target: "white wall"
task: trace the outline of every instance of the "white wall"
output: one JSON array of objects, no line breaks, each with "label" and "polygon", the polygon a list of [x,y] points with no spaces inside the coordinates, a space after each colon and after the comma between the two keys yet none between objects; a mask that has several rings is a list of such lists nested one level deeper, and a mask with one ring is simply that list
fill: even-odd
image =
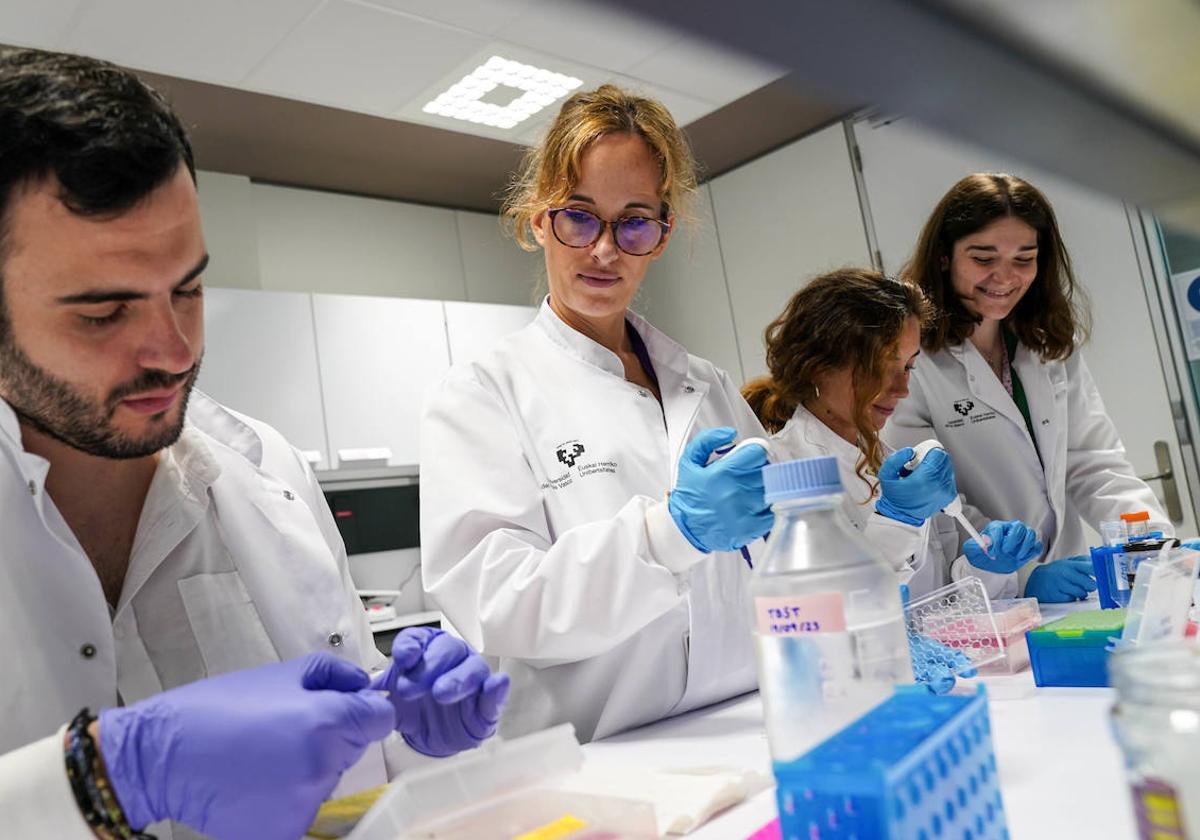
[{"label": "white wall", "polygon": [[762,333],[798,288],[818,273],[846,265],[870,265],[869,251],[843,126],[838,123],[713,180],[710,184],[744,374],[747,379],[766,372]]},{"label": "white wall", "polygon": [[466,300],[485,303],[511,304],[525,306],[540,302],[535,300],[538,279],[543,272],[543,260],[541,251],[528,252],[521,249],[513,238],[504,233],[498,215],[463,211],[456,211],[459,241],[466,282]]},{"label": "white wall", "polygon": [[701,188],[695,208],[697,220],[691,227],[679,226],[660,259],[649,268],[634,308],[658,328],[682,344],[692,353],[710,361],[728,372],[735,382],[742,381],[742,367],[716,228],[713,219],[710,189],[706,186]]}]

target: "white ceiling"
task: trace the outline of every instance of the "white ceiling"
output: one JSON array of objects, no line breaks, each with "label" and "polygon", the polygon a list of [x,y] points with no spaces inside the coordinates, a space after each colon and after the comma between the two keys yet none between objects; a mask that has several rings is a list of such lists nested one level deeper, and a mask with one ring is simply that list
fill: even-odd
[{"label": "white ceiling", "polygon": [[586,89],[610,80],[660,98],[684,126],[782,76],[785,70],[584,0],[238,0],[7,0],[0,7],[0,42],[87,54],[139,69],[489,137],[525,142],[535,139],[556,109],[554,105],[508,131],[422,113],[421,106],[494,54],[581,78]]}]

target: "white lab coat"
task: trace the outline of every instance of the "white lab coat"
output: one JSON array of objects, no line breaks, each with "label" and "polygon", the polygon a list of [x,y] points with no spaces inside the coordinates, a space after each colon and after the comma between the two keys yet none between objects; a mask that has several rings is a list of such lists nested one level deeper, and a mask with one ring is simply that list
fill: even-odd
[{"label": "white lab coat", "polygon": [[921,357],[910,378],[910,395],[899,404],[883,433],[894,447],[908,446],[929,438],[938,438],[953,459],[958,487],[974,509],[967,514],[979,528],[990,519],[1018,519],[1036,529],[1046,548],[1041,559],[1025,565],[1018,573],[1021,591],[1036,563],[1089,554],[1082,523],[1097,529],[1101,521],[1117,519],[1121,513],[1142,510],[1150,512],[1153,527],[1173,536],[1174,530],[1150,488],[1135,475],[1081,353],[1077,352],[1066,360],[1045,362],[1023,345],[1019,345],[1012,366],[1024,387],[1037,440],[1036,450],[1020,410],[973,344],[968,341]]},{"label": "white lab coat", "polygon": [[[343,543],[308,465],[272,428],[229,411],[198,392],[192,394],[184,435],[171,457],[183,466],[166,478],[161,461],[147,500],[120,600],[111,619],[97,576],[82,549],[44,489],[49,462],[24,450],[17,419],[7,403],[0,402],[0,633],[6,642],[0,655],[0,804],[5,837],[92,838],[73,800],[64,771],[61,727],[85,705],[94,710],[137,701],[169,687],[206,676],[326,649],[367,669],[383,664],[350,578]],[[374,746],[343,780],[342,791],[385,782],[383,751]],[[161,551],[141,550],[159,528],[172,529],[186,539],[157,546]],[[177,825],[174,837],[196,836]],[[159,837],[171,837],[169,827],[158,826]],[[151,503],[158,518],[147,524]]]},{"label": "white lab coat", "polygon": [[421,505],[423,581],[430,597],[465,638],[512,676],[512,694],[500,730],[508,737],[570,720],[584,742],[756,689],[756,680],[746,583],[750,572],[739,553],[703,554],[692,547],[671,519],[666,502],[685,443],[703,428],[736,426],[740,437],[765,434],[726,373],[695,357],[633,313],[628,317],[646,345],[661,387],[662,407],[649,391],[626,380],[618,356],[564,324],[544,302],[534,323],[505,339],[480,362],[453,368],[427,401],[421,435]]},{"label": "white lab coat", "polygon": [[878,495],[874,487],[856,473],[856,468],[860,455],[860,449],[838,435],[803,406],[798,406],[790,420],[771,437],[772,458],[776,462],[829,455],[836,456],[844,493],[842,508],[850,522],[894,569],[900,583],[907,583],[913,598],[944,585],[947,572],[943,542],[948,538],[951,546],[956,536],[952,524],[947,525],[943,515],[933,516],[920,526],[913,526],[881,515],[875,511],[874,502]]}]

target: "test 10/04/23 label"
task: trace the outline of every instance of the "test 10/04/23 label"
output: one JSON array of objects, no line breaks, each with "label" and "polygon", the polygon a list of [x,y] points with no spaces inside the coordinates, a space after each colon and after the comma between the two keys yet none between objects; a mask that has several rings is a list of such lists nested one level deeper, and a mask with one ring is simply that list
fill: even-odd
[{"label": "test 10/04/23 label", "polygon": [[754,600],[758,634],[766,636],[791,636],[846,631],[846,624],[843,595],[839,591],[795,596],[758,597]]}]

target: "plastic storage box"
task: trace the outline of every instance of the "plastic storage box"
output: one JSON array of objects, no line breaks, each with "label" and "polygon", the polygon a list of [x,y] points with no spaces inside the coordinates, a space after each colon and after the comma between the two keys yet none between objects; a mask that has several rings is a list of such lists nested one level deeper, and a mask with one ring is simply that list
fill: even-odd
[{"label": "plastic storage box", "polygon": [[923,687],[899,688],[896,694],[798,759],[775,765],[782,840],[868,839],[961,838],[997,840],[1008,836],[991,740],[986,695],[982,686],[974,696],[932,696]]},{"label": "plastic storage box", "polygon": [[1042,615],[1036,598],[1018,598],[992,600],[993,614],[1002,644],[1003,657],[980,668],[980,675],[1014,674],[1029,666],[1030,658],[1026,636],[1026,632],[1036,628],[1042,624]]},{"label": "plastic storage box", "polygon": [[1026,633],[1030,659],[1036,684],[1040,686],[1079,686],[1102,687],[1108,685],[1107,660],[1110,648],[1120,637],[1124,626],[1126,613],[1125,609],[1107,609],[1074,612]]}]

